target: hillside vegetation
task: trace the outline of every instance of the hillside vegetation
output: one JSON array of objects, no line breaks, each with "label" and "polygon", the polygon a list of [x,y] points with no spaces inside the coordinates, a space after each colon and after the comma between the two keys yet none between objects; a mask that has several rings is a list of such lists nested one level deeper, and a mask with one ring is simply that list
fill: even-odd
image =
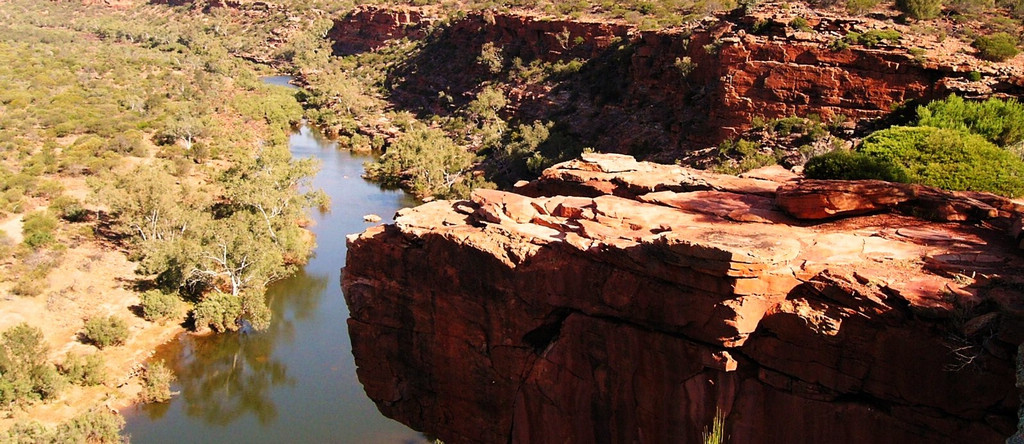
[{"label": "hillside vegetation", "polygon": [[[318,167],[311,159],[292,160],[286,143],[291,126],[302,118],[303,110],[290,90],[264,85],[254,64],[229,56],[228,48],[195,25],[152,13],[135,22],[71,3],[12,1],[0,5],[0,109],[0,219],[6,232],[0,232],[0,306],[7,314],[0,325],[5,341],[0,360],[0,407],[17,417],[81,391],[104,390],[116,397],[114,386],[127,374],[136,354],[119,349],[149,348],[163,340],[145,333],[151,330],[173,333],[173,326],[184,321],[185,310],[167,311],[171,329],[136,317],[124,301],[136,301],[147,315],[174,301],[187,307],[196,329],[264,328],[271,315],[262,296],[266,284],[286,276],[307,258],[315,242],[303,228],[309,209],[327,204],[322,193],[309,190],[309,182]],[[80,273],[107,277],[96,284],[111,287],[105,294],[72,279]],[[64,345],[77,329],[84,338],[81,344]],[[139,293],[146,290],[171,297],[139,299]],[[70,349],[68,356],[53,356],[52,349]],[[116,370],[112,376],[97,377],[107,366]],[[33,318],[33,327],[15,322]],[[36,429],[17,426],[18,433]],[[138,265],[128,266],[125,255]]]}]

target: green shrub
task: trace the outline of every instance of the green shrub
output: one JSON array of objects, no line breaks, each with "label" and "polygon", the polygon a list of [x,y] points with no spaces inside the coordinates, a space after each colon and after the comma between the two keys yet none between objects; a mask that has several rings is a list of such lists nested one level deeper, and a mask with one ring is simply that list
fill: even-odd
[{"label": "green shrub", "polygon": [[789,26],[794,29],[801,31],[811,31],[812,27],[810,26],[808,21],[804,18],[799,16],[794,18],[790,21]]},{"label": "green shrub", "polygon": [[140,295],[142,309],[144,318],[149,321],[163,320],[180,316],[181,310],[181,303],[177,295],[173,294],[165,293],[159,290],[149,290]]},{"label": "green shrub", "polygon": [[[980,136],[960,131],[930,127],[893,127],[888,129],[875,132],[866,138],[854,154],[870,157],[873,161],[850,155],[846,157],[842,154],[830,154],[814,158],[809,164],[808,177],[857,179],[884,178],[887,174],[895,181],[918,183],[950,190],[986,191],[1010,197],[1014,197],[1024,194],[1024,162],[1010,153],[995,146]],[[893,167],[900,172],[890,171]]]},{"label": "green shrub", "polygon": [[852,14],[859,15],[863,14],[871,10],[881,2],[880,0],[848,0],[846,6],[847,11]]},{"label": "green shrub", "polygon": [[1019,53],[1017,46],[1019,42],[1015,36],[1005,32],[998,32],[988,36],[980,36],[975,39],[973,46],[978,49],[980,58],[992,61],[1001,62],[1014,57]]},{"label": "green shrub", "polygon": [[867,155],[863,153],[837,150],[810,159],[804,166],[804,173],[806,177],[814,179],[843,180],[863,180],[870,179],[894,182],[906,182],[907,178],[905,173],[896,165],[890,162]]},{"label": "green shrub", "polygon": [[901,37],[901,33],[893,29],[873,29],[864,33],[850,32],[843,39],[848,44],[860,44],[869,47],[874,47],[883,42],[893,43],[898,42]]},{"label": "green shrub", "polygon": [[897,0],[896,5],[899,10],[905,13],[912,18],[922,20],[934,19],[938,16],[941,10],[942,4],[942,0]]},{"label": "green shrub", "polygon": [[54,215],[47,211],[36,211],[25,215],[22,230],[24,239],[23,243],[31,248],[36,249],[47,245],[51,243],[55,240],[54,234],[58,221]]},{"label": "green shrub", "polygon": [[206,295],[196,306],[194,312],[195,325],[197,329],[205,327],[209,327],[218,332],[232,331],[238,328],[237,322],[242,314],[242,306],[240,298],[221,292],[215,291]]},{"label": "green shrub", "polygon": [[774,152],[763,152],[760,143],[741,139],[739,140],[728,140],[719,145],[720,164],[714,168],[715,171],[724,174],[737,174],[776,163],[777,159]]},{"label": "green shrub", "polygon": [[102,356],[98,354],[92,354],[84,356],[73,354],[68,352],[63,363],[61,364],[59,369],[68,381],[85,386],[91,386],[103,384],[107,377],[105,364]]},{"label": "green shrub", "polygon": [[65,385],[65,381],[57,372],[53,365],[45,360],[49,350],[43,338],[42,332],[39,328],[23,323],[5,330],[0,336],[0,404],[24,403],[36,400],[47,400],[56,397]]},{"label": "green shrub", "polygon": [[142,377],[142,391],[140,396],[143,403],[165,402],[171,398],[170,384],[174,381],[174,374],[164,365],[163,361],[148,362]]},{"label": "green shrub", "polygon": [[88,216],[88,212],[79,200],[73,197],[61,195],[52,200],[49,207],[58,214],[61,218],[70,222],[80,222],[86,220]]},{"label": "green shrub", "polygon": [[101,443],[117,443],[122,442],[120,433],[126,423],[119,414],[108,409],[95,409],[78,416],[58,426],[54,442]]},{"label": "green shrub", "polygon": [[968,75],[968,80],[973,81],[980,81],[982,77],[981,73],[978,71],[971,71]]},{"label": "green shrub", "polygon": [[129,334],[127,323],[121,318],[112,315],[108,317],[100,317],[89,319],[85,324],[85,338],[101,349],[111,346],[118,345],[123,345],[127,339]]},{"label": "green shrub", "polygon": [[983,101],[967,101],[955,95],[951,95],[945,99],[933,102],[917,108],[917,125],[961,130],[977,134],[998,145],[1005,146],[1021,142],[1024,138],[1024,105],[1014,99],[1004,100],[993,98]]}]

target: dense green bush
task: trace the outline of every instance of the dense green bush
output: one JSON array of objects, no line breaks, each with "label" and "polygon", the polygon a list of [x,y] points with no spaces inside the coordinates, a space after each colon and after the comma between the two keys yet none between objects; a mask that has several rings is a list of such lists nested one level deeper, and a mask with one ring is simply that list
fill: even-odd
[{"label": "dense green bush", "polygon": [[237,330],[238,326],[238,321],[242,315],[242,308],[241,299],[226,293],[216,291],[206,295],[195,307],[194,314],[195,325],[197,329],[207,327],[219,332],[232,331]]},{"label": "dense green bush", "polygon": [[804,166],[804,173],[806,177],[816,179],[843,180],[852,180],[871,179],[895,182],[904,182],[908,180],[906,174],[896,165],[885,160],[879,159],[863,153],[837,150],[810,159]]},{"label": "dense green bush", "polygon": [[51,399],[57,396],[66,383],[53,365],[46,361],[49,349],[44,340],[42,332],[39,328],[23,323],[5,330],[0,336],[0,404],[5,405]]},{"label": "dense green bush", "polygon": [[893,127],[873,133],[867,137],[853,154],[831,154],[818,157],[809,162],[807,177],[834,179],[838,178],[855,179],[875,178],[922,184],[953,190],[987,191],[1006,196],[1015,197],[1024,194],[1024,162],[1008,152],[997,147],[980,136],[960,131],[930,127]]},{"label": "dense green bush", "polygon": [[937,18],[941,10],[942,4],[942,0],[896,0],[896,4],[898,9],[905,13],[911,18],[925,20]]},{"label": "dense green bush", "polygon": [[1005,32],[998,32],[988,36],[980,36],[975,39],[973,46],[978,49],[980,58],[992,61],[1001,62],[1014,57],[1019,53],[1018,45],[1020,41],[1014,36]]},{"label": "dense green bush", "polygon": [[68,352],[63,363],[61,364],[59,369],[68,381],[74,383],[86,386],[91,386],[103,384],[107,377],[105,364],[102,356],[94,353],[86,356],[78,355]]},{"label": "dense green bush", "polygon": [[159,290],[150,290],[140,294],[142,312],[145,319],[149,321],[155,321],[178,317],[181,313],[181,301],[177,295],[163,292]]},{"label": "dense green bush", "polygon": [[917,108],[917,125],[962,130],[977,134],[998,145],[1003,146],[1017,143],[1024,140],[1024,105],[1014,99],[1004,100],[993,98],[979,102],[965,100],[955,95],[951,95],[947,98]]},{"label": "dense green bush", "polygon": [[154,361],[146,364],[142,382],[143,387],[140,395],[142,402],[146,403],[165,402],[171,398],[170,384],[174,381],[174,376],[170,369],[168,369],[162,361]]},{"label": "dense green bush", "polygon": [[118,345],[123,345],[127,339],[129,334],[127,323],[121,318],[112,315],[108,317],[98,317],[90,319],[85,323],[85,338],[101,349],[111,346]]}]

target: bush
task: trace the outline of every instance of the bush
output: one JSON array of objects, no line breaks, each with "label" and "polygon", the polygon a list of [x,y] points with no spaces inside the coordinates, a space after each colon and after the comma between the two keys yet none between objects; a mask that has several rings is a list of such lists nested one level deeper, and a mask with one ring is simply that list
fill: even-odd
[{"label": "bush", "polygon": [[987,36],[978,36],[972,44],[979,52],[978,57],[986,60],[1000,62],[1007,60],[1016,56],[1019,52],[1017,46],[1019,42],[1015,36],[1005,32],[1000,32]]},{"label": "bush", "polygon": [[88,340],[101,349],[111,346],[124,344],[128,337],[129,333],[127,325],[125,321],[113,315],[108,317],[101,317],[89,319],[85,324],[85,336]]},{"label": "bush", "polygon": [[941,10],[942,4],[942,0],[896,0],[897,9],[907,14],[910,18],[924,20],[937,18]]},{"label": "bush", "polygon": [[867,155],[863,153],[837,150],[810,159],[804,166],[804,173],[806,177],[814,179],[841,180],[864,180],[869,179],[896,182],[907,182],[906,174],[896,165],[890,162]]},{"label": "bush", "polygon": [[88,212],[79,200],[73,197],[67,196],[59,196],[51,201],[50,208],[58,214],[63,219],[70,222],[80,222],[85,220],[88,216]]},{"label": "bush", "polygon": [[174,294],[165,293],[158,290],[151,290],[143,293],[140,297],[143,316],[146,320],[151,321],[163,320],[180,316],[181,310],[181,304],[179,298]]},{"label": "bush", "polygon": [[60,371],[65,377],[70,382],[86,386],[91,386],[103,384],[107,377],[105,364],[102,356],[98,354],[93,354],[85,356],[72,354],[68,352],[63,363],[60,366]]},{"label": "bush", "polygon": [[143,403],[165,402],[171,398],[170,384],[174,381],[174,374],[164,365],[163,361],[155,361],[147,364],[143,373],[142,390],[140,396]]},{"label": "bush", "polygon": [[58,221],[54,215],[46,211],[36,211],[25,215],[22,230],[24,239],[23,243],[31,248],[36,249],[47,245],[53,242],[55,238],[53,233],[56,228]]},{"label": "bush", "polygon": [[107,409],[94,408],[61,424],[54,429],[50,429],[36,421],[15,423],[6,433],[8,440],[0,440],[4,442],[21,443],[116,443],[123,442],[120,433],[125,424],[123,419],[117,412],[112,412]]},{"label": "bush", "polygon": [[0,336],[0,404],[9,404],[51,399],[57,396],[66,383],[52,365],[45,360],[49,350],[43,339],[42,330],[23,323],[5,330]]},{"label": "bush", "polygon": [[811,31],[812,27],[810,26],[808,21],[804,18],[798,16],[790,21],[789,26],[794,29],[801,31]]},{"label": "bush", "polygon": [[232,331],[238,328],[238,321],[242,314],[242,306],[240,298],[231,295],[226,293],[215,291],[205,296],[196,306],[194,312],[195,325],[197,329],[205,327],[209,327],[218,332]]},{"label": "bush", "polygon": [[[952,190],[985,191],[1011,197],[1024,195],[1024,162],[1010,153],[995,146],[980,136],[960,131],[930,127],[894,127],[870,134],[857,149],[859,155],[846,157],[842,154],[830,154],[814,158],[809,162],[807,175],[815,178],[882,179],[921,184]],[[874,160],[864,159],[859,156],[867,156]]]},{"label": "bush", "polygon": [[96,409],[80,415],[58,426],[54,442],[103,443],[113,443],[122,442],[120,434],[126,422],[118,413],[103,409]]},{"label": "bush", "polygon": [[880,0],[848,0],[846,6],[848,12],[852,14],[859,15],[863,14],[867,12],[872,9],[880,3]]},{"label": "bush", "polygon": [[917,109],[917,125],[961,130],[977,134],[998,145],[1005,146],[1017,143],[1024,140],[1024,105],[1014,99],[1004,100],[993,98],[980,102],[967,101],[955,95],[951,95],[946,99],[932,102]]}]

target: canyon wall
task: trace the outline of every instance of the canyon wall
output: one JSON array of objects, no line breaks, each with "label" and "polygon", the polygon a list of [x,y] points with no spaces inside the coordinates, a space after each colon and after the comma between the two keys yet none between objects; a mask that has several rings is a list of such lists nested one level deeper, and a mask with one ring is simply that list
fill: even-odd
[{"label": "canyon wall", "polygon": [[697,442],[718,411],[724,416],[731,443],[876,442],[1000,442],[1015,431],[1018,395],[1014,385],[1014,354],[1024,337],[1024,263],[1017,249],[1021,206],[996,196],[945,192],[924,187],[881,182],[799,181],[777,171],[760,179],[716,175],[680,167],[638,163],[623,155],[589,155],[547,170],[540,179],[512,193],[478,189],[470,201],[439,201],[401,211],[394,225],[378,226],[351,237],[342,287],[351,312],[349,325],[360,382],[384,414],[448,442]]},{"label": "canyon wall", "polygon": [[[713,145],[748,128],[753,117],[775,118],[815,113],[825,117],[871,118],[887,115],[895,105],[941,97],[952,91],[962,91],[971,66],[953,62],[923,61],[908,52],[909,44],[869,47],[854,45],[842,50],[829,49],[829,43],[855,29],[864,31],[855,20],[822,19],[814,23],[816,31],[793,33],[777,22],[774,27],[753,16],[722,15],[692,24],[686,29],[644,31],[619,23],[549,19],[527,14],[503,13],[473,13],[444,22],[417,9],[386,9],[365,7],[337,20],[329,35],[338,53],[349,54],[376,49],[397,38],[420,40],[423,45],[389,74],[390,100],[400,108],[443,115],[474,98],[484,84],[501,85],[510,101],[504,112],[513,121],[553,120],[569,132],[598,150],[670,159],[680,152]],[[575,60],[581,65],[537,79],[522,79],[517,73],[516,59],[523,67],[533,61],[565,64]],[[487,44],[493,45],[491,56],[500,66],[481,63],[480,55]],[[1001,75],[994,70],[984,72],[985,82]],[[1019,93],[1020,87],[1003,81],[1008,91]]]}]

